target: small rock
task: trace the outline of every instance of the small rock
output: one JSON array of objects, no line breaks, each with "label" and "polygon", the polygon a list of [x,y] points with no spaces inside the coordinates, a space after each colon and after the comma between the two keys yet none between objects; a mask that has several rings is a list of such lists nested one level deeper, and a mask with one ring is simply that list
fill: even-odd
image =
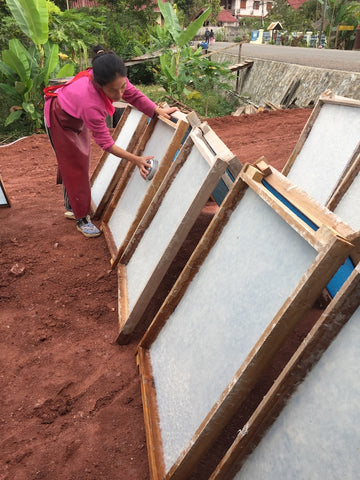
[{"label": "small rock", "polygon": [[25,274],[26,268],[24,265],[16,263],[16,264],[13,265],[10,271],[11,274],[16,277],[20,277]]}]

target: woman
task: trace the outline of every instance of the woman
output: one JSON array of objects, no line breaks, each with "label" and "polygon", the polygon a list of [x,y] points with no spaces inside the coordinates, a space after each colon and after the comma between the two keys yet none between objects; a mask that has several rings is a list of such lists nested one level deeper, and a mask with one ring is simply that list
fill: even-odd
[{"label": "woman", "polygon": [[112,103],[122,99],[150,117],[160,115],[170,118],[170,114],[179,109],[175,107],[169,108],[162,108],[158,106],[131,84],[127,78],[125,63],[113,52],[105,52],[101,45],[94,48],[95,55],[92,61],[92,68],[79,73],[67,84],[48,87],[44,89],[45,97],[45,105],[44,110],[46,127],[58,161],[58,183],[63,183],[66,211],[64,215],[68,218],[75,218],[77,229],[87,237],[97,237],[102,233],[90,220],[91,191],[89,174],[90,160],[90,130],[96,143],[104,150],[116,156],[135,163],[144,179],[148,173],[148,162],[153,156],[142,157],[133,154],[115,145],[105,121],[108,114],[112,116],[115,110]]},{"label": "woman", "polygon": [[213,30],[212,28],[210,31],[209,38],[210,44],[214,43],[215,37]]}]

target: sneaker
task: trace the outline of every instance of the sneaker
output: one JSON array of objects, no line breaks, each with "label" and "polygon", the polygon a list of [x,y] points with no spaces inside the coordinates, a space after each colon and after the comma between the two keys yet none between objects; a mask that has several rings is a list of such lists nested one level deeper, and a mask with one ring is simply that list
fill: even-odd
[{"label": "sneaker", "polygon": [[88,216],[76,221],[78,222],[76,224],[78,230],[85,236],[88,237],[96,237],[100,236],[102,232],[91,222],[90,217],[91,216]]},{"label": "sneaker", "polygon": [[73,214],[72,210],[66,210],[64,213],[65,218],[72,220],[75,220],[76,219],[74,213]]}]

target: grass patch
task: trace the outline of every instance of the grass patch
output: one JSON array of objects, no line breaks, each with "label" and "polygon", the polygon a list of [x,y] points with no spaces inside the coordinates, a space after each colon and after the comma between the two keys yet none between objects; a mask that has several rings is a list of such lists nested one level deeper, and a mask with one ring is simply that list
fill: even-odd
[{"label": "grass patch", "polygon": [[165,97],[166,93],[165,89],[159,85],[153,84],[146,85],[144,84],[137,84],[136,87],[137,88],[150,99],[154,102],[159,103],[167,100]]}]

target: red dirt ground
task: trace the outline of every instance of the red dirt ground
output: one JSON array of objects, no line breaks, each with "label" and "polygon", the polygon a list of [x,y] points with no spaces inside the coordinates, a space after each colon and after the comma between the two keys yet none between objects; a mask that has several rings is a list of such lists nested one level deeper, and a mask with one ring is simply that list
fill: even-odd
[{"label": "red dirt ground", "polygon": [[[56,161],[46,135],[40,133],[0,148],[0,172],[11,202],[11,208],[0,208],[0,324],[1,346],[0,385],[1,395],[0,418],[0,480],[145,480],[149,478],[146,444],[139,379],[135,360],[136,340],[124,347],[113,343],[117,332],[117,275],[110,268],[110,257],[104,237],[86,239],[75,228],[75,223],[64,218],[61,187],[55,184]],[[229,148],[244,162],[252,162],[263,156],[280,170],[290,155],[311,112],[307,108],[211,119],[207,122]],[[155,296],[149,316],[153,316],[181,270],[192,249],[216,210],[215,204],[209,202],[174,262]],[[101,155],[99,147],[93,146],[92,170]],[[193,473],[199,480],[202,474]]]}]

